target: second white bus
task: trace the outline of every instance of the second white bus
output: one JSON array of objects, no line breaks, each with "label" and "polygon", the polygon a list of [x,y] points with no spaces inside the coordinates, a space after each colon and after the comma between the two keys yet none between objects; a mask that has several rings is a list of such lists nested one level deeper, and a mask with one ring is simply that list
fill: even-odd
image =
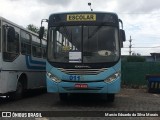
[{"label": "second white bus", "polygon": [[44,39],[39,39],[37,34],[25,29],[22,27],[9,21],[4,18],[0,17],[0,95],[6,95],[12,97],[10,98],[18,99],[22,97],[25,90],[29,89],[33,89],[37,88],[46,87],[45,76],[45,67],[46,61],[45,63],[46,53],[46,49],[47,41]]}]

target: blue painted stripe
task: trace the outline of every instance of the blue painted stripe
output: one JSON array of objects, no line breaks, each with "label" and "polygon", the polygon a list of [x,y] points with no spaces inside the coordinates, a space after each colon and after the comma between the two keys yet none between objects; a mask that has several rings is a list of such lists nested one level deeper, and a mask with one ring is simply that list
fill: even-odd
[{"label": "blue painted stripe", "polygon": [[28,56],[30,63],[43,65],[46,65],[46,62],[40,61],[38,61],[32,60],[31,56]]},{"label": "blue painted stripe", "polygon": [[[27,55],[25,56],[26,64],[28,69],[41,70],[45,70],[45,66],[35,66],[28,64],[31,63],[33,63],[39,65],[37,64],[41,65],[45,65],[45,62],[37,61],[34,60],[31,62],[30,59],[31,61],[30,57],[32,57]],[[41,63],[43,64],[40,64]]]}]

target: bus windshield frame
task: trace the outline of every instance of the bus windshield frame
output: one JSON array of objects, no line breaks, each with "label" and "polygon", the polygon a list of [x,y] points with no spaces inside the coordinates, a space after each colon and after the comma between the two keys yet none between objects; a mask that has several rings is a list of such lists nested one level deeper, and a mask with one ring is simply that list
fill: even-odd
[{"label": "bus windshield frame", "polygon": [[[74,68],[76,64],[77,65],[87,65],[92,67],[90,68],[110,67],[116,64],[120,59],[120,51],[119,30],[119,26],[118,17],[116,14],[106,13],[92,13],[97,16],[95,17],[93,21],[79,21],[79,19],[76,21],[67,21],[68,17],[67,18],[67,14],[53,14],[49,17],[48,32],[48,44],[47,49],[48,53],[47,55],[47,59],[49,63],[56,67],[69,68]],[[103,46],[107,45],[110,47],[106,48]],[[109,49],[112,45],[112,50],[111,48]],[[107,38],[111,38],[110,40]],[[74,12],[73,15],[75,14]]]},{"label": "bus windshield frame", "polygon": [[108,26],[62,26],[58,27],[54,27],[50,28],[49,33],[49,38],[48,57],[49,61],[63,63],[99,63],[112,62],[116,62],[119,58],[120,54],[119,50],[118,33],[118,29],[114,27]]}]

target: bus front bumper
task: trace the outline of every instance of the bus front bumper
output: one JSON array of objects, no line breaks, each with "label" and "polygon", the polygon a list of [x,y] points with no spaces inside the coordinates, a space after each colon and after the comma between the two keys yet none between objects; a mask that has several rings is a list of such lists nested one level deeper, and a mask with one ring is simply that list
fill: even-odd
[{"label": "bus front bumper", "polygon": [[[120,78],[118,78],[112,82],[111,83],[107,83],[100,81],[102,82],[92,82],[86,83],[64,82],[57,83],[47,78],[47,91],[53,93],[118,93],[120,90]],[[79,85],[83,84],[81,85],[87,85],[87,87],[83,88],[78,88],[76,87],[77,83]]]}]

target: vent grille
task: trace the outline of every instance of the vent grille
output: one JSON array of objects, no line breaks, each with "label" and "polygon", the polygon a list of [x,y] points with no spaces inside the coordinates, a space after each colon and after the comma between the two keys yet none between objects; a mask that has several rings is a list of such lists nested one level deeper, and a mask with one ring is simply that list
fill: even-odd
[{"label": "vent grille", "polygon": [[72,75],[96,75],[100,73],[105,71],[106,69],[107,71],[107,68],[95,69],[69,69],[59,68],[57,69],[67,74]]}]

